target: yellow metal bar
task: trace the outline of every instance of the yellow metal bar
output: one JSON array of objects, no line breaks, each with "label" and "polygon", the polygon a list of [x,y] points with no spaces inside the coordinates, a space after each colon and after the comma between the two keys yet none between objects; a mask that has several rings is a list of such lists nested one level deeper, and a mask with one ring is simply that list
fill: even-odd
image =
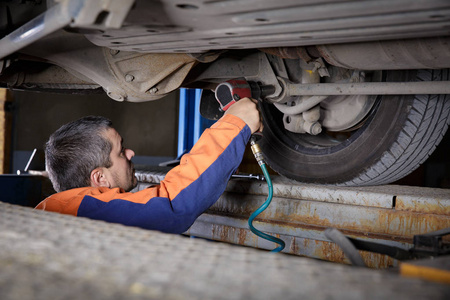
[{"label": "yellow metal bar", "polygon": [[432,267],[428,266],[415,265],[410,263],[401,263],[400,268],[400,273],[402,276],[420,278],[432,281],[441,283],[450,284],[450,270],[445,270]]}]

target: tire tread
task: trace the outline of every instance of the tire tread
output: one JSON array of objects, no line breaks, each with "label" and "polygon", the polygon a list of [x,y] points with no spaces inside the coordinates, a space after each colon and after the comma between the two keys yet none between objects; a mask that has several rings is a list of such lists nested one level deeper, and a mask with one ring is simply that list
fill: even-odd
[{"label": "tire tread", "polygon": [[[389,183],[397,180],[407,175],[416,169],[429,157],[443,137],[450,123],[450,95],[416,95],[403,128],[394,142],[386,152],[381,156],[379,160],[360,174],[355,178],[340,185],[376,185]],[[448,70],[419,70],[417,77],[420,81],[435,79],[436,80],[448,80]]]}]

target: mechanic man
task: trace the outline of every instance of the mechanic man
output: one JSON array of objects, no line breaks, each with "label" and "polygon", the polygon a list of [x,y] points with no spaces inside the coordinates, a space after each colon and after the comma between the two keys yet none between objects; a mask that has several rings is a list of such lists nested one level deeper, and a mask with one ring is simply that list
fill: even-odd
[{"label": "mechanic man", "polygon": [[107,118],[91,116],[66,124],[52,134],[46,146],[46,167],[50,178],[57,193],[42,201],[36,208],[56,212],[172,233],[181,233],[187,230],[203,212],[216,202],[225,189],[229,179],[241,162],[246,145],[252,133],[260,130],[261,125],[259,112],[254,101],[245,98],[231,106],[220,120],[204,132],[190,152],[182,157],[180,165],[169,171],[159,185],[133,193],[128,192],[138,185],[131,159],[134,155],[133,150],[122,147],[123,140]]}]

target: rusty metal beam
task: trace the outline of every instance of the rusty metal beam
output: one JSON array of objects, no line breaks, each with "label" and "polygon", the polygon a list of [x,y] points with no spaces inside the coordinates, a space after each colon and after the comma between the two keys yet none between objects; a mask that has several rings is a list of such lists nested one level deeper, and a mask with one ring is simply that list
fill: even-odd
[{"label": "rusty metal beam", "polygon": [[[408,249],[412,247],[412,239],[415,235],[450,227],[450,190],[395,186],[362,187],[358,188],[306,185],[284,179],[280,177],[274,177],[274,198],[268,209],[260,215],[255,226],[261,230],[281,238],[286,242],[286,253],[345,263],[349,262],[339,247],[326,238],[323,232],[327,227],[335,227],[349,236],[360,239]],[[266,196],[266,188],[263,183],[236,180],[229,183],[227,190],[217,203],[192,226],[188,234],[231,243],[272,250],[274,244],[257,237],[248,230],[247,221],[250,214],[262,204]],[[397,265],[396,261],[386,256],[360,251],[368,266],[379,268]]]},{"label": "rusty metal beam", "polygon": [[[331,227],[337,228],[348,236],[359,239],[398,247],[407,250],[413,246],[413,236],[450,227],[450,190],[400,186],[393,185],[372,187],[340,187],[303,184],[274,175],[274,197],[271,204],[254,222],[255,227],[267,233],[272,234],[284,240],[287,245],[283,252],[337,262],[349,263],[343,252],[324,235],[324,229]],[[248,228],[247,221],[251,213],[257,209],[265,200],[267,193],[267,187],[264,182],[244,180],[232,180],[219,200],[204,214],[200,216],[186,234],[229,243],[265,249],[273,249],[276,244],[257,237]],[[378,268],[383,268],[397,265],[397,261],[387,256],[361,251],[361,254],[367,266]]]}]

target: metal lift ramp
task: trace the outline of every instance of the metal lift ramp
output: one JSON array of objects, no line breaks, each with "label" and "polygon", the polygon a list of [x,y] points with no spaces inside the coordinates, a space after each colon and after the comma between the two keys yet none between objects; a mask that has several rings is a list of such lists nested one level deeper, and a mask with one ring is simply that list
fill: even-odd
[{"label": "metal lift ramp", "polygon": [[[277,236],[285,241],[286,245],[284,252],[338,262],[348,262],[340,248],[325,237],[324,230],[330,227],[337,228],[346,235],[359,239],[407,249],[412,248],[413,236],[450,227],[450,190],[399,186],[353,187],[318,186],[297,183],[278,176],[274,176],[274,197],[270,206],[256,219],[255,226],[263,231]],[[232,180],[229,184],[226,192],[215,205],[192,226],[188,233],[192,235],[238,244],[267,249],[274,249],[277,245],[257,237],[248,230],[247,219],[265,200],[267,189],[266,182],[242,180]],[[396,265],[396,261],[384,255],[362,252],[363,258],[368,266],[380,268]]]},{"label": "metal lift ramp", "polygon": [[[391,185],[368,187],[343,187],[303,184],[278,176],[273,176],[274,196],[271,204],[254,222],[255,227],[267,233],[277,236],[285,241],[286,247],[282,252],[343,263],[350,263],[341,248],[325,236],[324,231],[330,227],[338,229],[347,236],[364,241],[374,242],[407,250],[413,247],[413,236],[450,227],[450,190]],[[274,249],[276,245],[253,234],[248,228],[247,219],[264,202],[267,195],[267,185],[264,181],[235,179],[230,181],[225,192],[214,206],[199,218],[186,234],[218,241],[264,249]],[[367,266],[378,268],[397,266],[397,261],[385,255],[364,251],[359,251]],[[141,181],[160,181],[164,176],[164,172],[142,171],[136,174]]]}]

